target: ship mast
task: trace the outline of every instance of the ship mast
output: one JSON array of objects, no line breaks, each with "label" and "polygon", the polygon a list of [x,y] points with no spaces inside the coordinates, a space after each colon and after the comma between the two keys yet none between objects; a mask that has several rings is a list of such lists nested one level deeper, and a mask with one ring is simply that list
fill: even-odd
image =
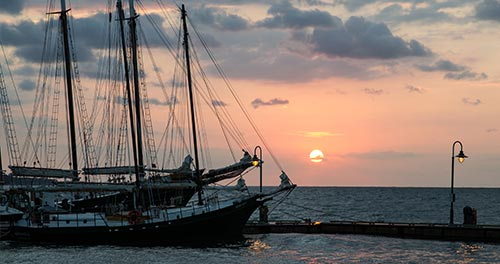
[{"label": "ship mast", "polygon": [[129,68],[127,54],[123,21],[125,20],[124,13],[121,0],[118,0],[116,5],[117,5],[118,12],[120,24],[121,42],[123,57],[124,71],[125,75],[126,87],[130,120],[131,132],[133,153],[134,167],[134,171],[136,175],[136,183],[138,187],[140,185],[140,181],[141,175],[139,170],[137,150],[136,137],[133,108],[132,101],[131,89],[129,72]]},{"label": "ship mast", "polygon": [[66,10],[66,5],[65,0],[61,0],[61,14],[60,18],[61,22],[63,38],[63,43],[65,62],[65,68],[66,80],[68,113],[69,117],[70,147],[71,166],[73,171],[74,179],[77,179],[78,167],[77,156],[76,133],[75,123],[74,106],[73,92],[72,81],[72,74],[71,70],[72,64],[70,52],[69,39],[68,23],[67,18],[67,13],[70,9]]},{"label": "ship mast", "polygon": [[129,22],[131,42],[133,71],[134,91],[135,110],[136,114],[137,140],[138,169],[139,171],[137,181],[141,182],[144,177],[144,164],[143,151],[142,134],[141,111],[141,99],[140,95],[139,72],[138,66],[137,45],[136,22],[137,15],[134,8],[134,0],[129,0],[130,15]]},{"label": "ship mast", "polygon": [[202,186],[201,177],[199,169],[198,147],[197,140],[197,135],[195,115],[194,102],[192,87],[192,81],[190,61],[189,50],[189,46],[187,26],[187,21],[186,11],[183,3],[181,12],[182,14],[183,30],[184,32],[183,39],[185,51],[186,66],[188,85],[189,96],[191,116],[192,130],[193,142],[194,152],[195,170],[195,174],[197,186],[198,198],[198,203],[199,205],[203,204],[202,197]]}]

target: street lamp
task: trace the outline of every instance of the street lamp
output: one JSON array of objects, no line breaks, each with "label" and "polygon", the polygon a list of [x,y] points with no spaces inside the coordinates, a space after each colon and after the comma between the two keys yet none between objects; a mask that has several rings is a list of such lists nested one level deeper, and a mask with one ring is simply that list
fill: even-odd
[{"label": "street lamp", "polygon": [[[454,224],[454,204],[455,200],[454,187],[454,161],[456,157],[460,163],[464,162],[465,158],[469,157],[465,155],[463,151],[463,146],[461,142],[459,141],[455,141],[452,146],[452,150],[451,177],[451,197],[450,216],[450,220],[449,224],[452,225]],[[459,154],[455,156],[455,145],[458,143],[460,146],[460,150]]]},{"label": "street lamp", "polygon": [[[262,149],[260,146],[256,146],[254,150],[254,155],[252,159],[252,165],[256,167],[258,166],[260,170],[260,193],[262,193],[262,162],[263,164],[262,157]],[[259,157],[257,157],[257,150],[259,150]]]},{"label": "street lamp", "polygon": [[0,183],[1,185],[4,181],[4,176],[3,167],[1,153],[1,147],[0,149]]}]

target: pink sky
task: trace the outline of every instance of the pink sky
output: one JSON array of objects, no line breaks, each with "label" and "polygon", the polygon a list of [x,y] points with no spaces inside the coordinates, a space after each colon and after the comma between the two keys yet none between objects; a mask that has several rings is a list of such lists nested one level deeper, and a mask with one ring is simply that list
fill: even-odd
[{"label": "pink sky", "polygon": [[[213,0],[201,5],[196,1],[185,1],[190,18],[212,43],[212,50],[285,171],[295,183],[304,186],[429,186],[448,187],[450,183],[451,147],[454,140],[460,140],[469,159],[455,167],[455,185],[465,187],[500,187],[500,126],[498,122],[500,90],[497,47],[500,40],[497,31],[500,21],[500,1],[416,1],[387,1],[377,0],[355,1],[346,0],[294,1],[235,1]],[[37,23],[43,20],[44,3],[35,1],[15,1],[0,7],[0,35],[9,55],[10,65],[14,70],[14,79],[24,98],[32,96],[38,68],[36,53],[32,51],[37,44]],[[94,52],[91,33],[98,10],[106,11],[106,6],[100,7],[102,1],[73,1],[71,12],[75,20],[88,18],[87,23],[75,23],[75,31],[81,30],[87,34],[76,38],[90,52]],[[279,170],[264,149],[265,186],[278,183]],[[95,81],[85,75],[86,71],[95,72],[93,59],[81,53],[85,89],[92,89]],[[309,160],[309,153],[314,149],[321,149],[326,156],[322,162],[314,163]],[[251,132],[244,130],[252,147],[261,144]],[[248,185],[258,185],[258,175],[253,172],[247,180]],[[158,58],[169,59],[165,50],[158,46]],[[160,90],[152,90],[150,96],[162,101]],[[162,113],[168,108],[164,106],[153,106],[154,113]],[[3,163],[6,168],[6,145],[2,142]],[[237,112],[235,103],[225,105],[230,112]],[[168,75],[167,65],[159,66]],[[238,122],[245,122],[241,116],[235,116]],[[155,123],[161,123],[160,117],[155,117]],[[25,103],[30,114],[29,100]],[[79,24],[89,28],[78,29]]]}]

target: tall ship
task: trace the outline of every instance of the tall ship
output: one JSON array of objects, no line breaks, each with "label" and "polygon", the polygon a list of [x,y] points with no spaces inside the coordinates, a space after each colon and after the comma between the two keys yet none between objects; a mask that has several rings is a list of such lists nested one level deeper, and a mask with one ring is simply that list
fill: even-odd
[{"label": "tall ship", "polygon": [[[262,148],[249,146],[218,96],[218,91],[208,79],[199,53],[193,50],[194,46],[203,47],[210,62],[217,62],[203,37],[196,42],[191,36],[202,37],[196,27],[191,25],[194,34],[190,34],[190,19],[184,5],[174,8],[181,18],[167,21],[179,21],[178,32],[167,35],[155,16],[147,13],[143,4],[138,2],[144,12],[139,16],[133,0],[123,3],[117,0],[107,19],[107,35],[100,53],[98,76],[93,104],[89,112],[81,82],[70,12],[65,0],[61,0],[58,6],[53,0],[48,3],[46,33],[40,73],[31,119],[26,121],[27,135],[23,145],[19,145],[3,71],[0,67],[0,90],[2,113],[6,135],[10,174],[3,176],[2,206],[14,213],[0,214],[9,226],[7,237],[14,240],[43,241],[62,243],[173,243],[200,240],[223,240],[241,237],[243,227],[253,213],[270,201],[286,197],[295,187],[284,171],[280,168],[280,186],[252,193],[247,188],[243,177],[256,169],[260,171],[260,183],[262,187]],[[165,45],[171,56],[173,78],[170,89],[162,88],[168,110],[158,113],[166,125],[159,144],[155,138],[151,102],[158,99],[149,96],[146,77],[156,74],[158,86],[165,86],[156,59],[161,58],[147,40],[147,32],[158,33],[157,40]],[[220,127],[232,161],[225,165],[212,167],[205,122],[210,122]],[[221,68],[216,64],[217,71],[238,106],[242,104]],[[242,112],[268,151],[268,146],[246,110],[242,107]],[[67,139],[66,144],[60,142],[60,130],[66,131]],[[149,31],[144,29],[141,20],[144,16],[150,24]],[[157,0],[160,9],[166,15],[168,7]],[[59,119],[66,120],[65,130],[60,127]],[[203,116],[209,113],[215,116],[210,119]]]}]

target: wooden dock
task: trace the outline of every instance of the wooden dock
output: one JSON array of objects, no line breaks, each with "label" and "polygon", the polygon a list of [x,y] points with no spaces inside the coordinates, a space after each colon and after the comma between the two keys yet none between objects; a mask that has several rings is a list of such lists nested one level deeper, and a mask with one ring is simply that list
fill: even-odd
[{"label": "wooden dock", "polygon": [[500,243],[500,226],[494,225],[451,225],[445,224],[411,223],[368,222],[354,222],[342,221],[320,222],[304,222],[279,221],[267,223],[248,222],[244,230],[244,234],[283,233],[327,234],[355,234],[381,236],[404,238],[441,240],[458,241],[470,241],[496,243]]}]

